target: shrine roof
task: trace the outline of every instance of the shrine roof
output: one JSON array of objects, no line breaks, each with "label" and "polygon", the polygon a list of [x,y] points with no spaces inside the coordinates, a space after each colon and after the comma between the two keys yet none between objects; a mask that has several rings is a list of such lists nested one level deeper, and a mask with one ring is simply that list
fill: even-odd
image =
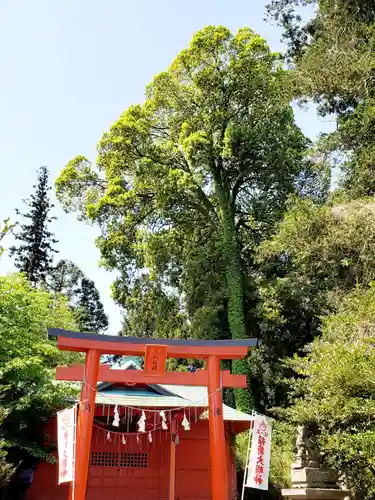
[{"label": "shrine roof", "polygon": [[[176,396],[164,396],[160,395],[146,396],[135,396],[123,395],[118,392],[111,394],[105,391],[97,393],[96,400],[96,405],[114,405],[138,408],[154,408],[167,409],[171,408],[175,409],[180,408],[192,409],[197,408],[207,408],[208,404],[207,397],[202,401],[199,402]],[[223,412],[224,420],[229,421],[251,422],[253,419],[252,415],[247,414],[223,404]]]},{"label": "shrine roof", "polygon": [[[137,389],[126,386],[122,387],[115,386],[111,383],[100,383],[97,388],[96,401],[96,405],[114,405],[138,408],[159,408],[164,409],[175,408],[208,408],[208,400],[207,387],[154,384],[142,390]],[[250,422],[254,420],[252,416],[223,404],[223,412],[224,420],[236,422]],[[131,369],[141,369],[139,365],[133,360],[129,360],[121,365],[114,365],[113,368],[126,370]],[[204,413],[202,418],[205,418]]]}]

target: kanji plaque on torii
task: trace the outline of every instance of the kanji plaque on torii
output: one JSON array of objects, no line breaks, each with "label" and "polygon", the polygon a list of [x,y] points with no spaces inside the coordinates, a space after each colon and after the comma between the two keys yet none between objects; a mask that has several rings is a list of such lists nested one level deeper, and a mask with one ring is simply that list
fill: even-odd
[{"label": "kanji plaque on torii", "polygon": [[146,345],[145,352],[145,361],[144,365],[145,373],[156,376],[160,375],[164,375],[166,372],[166,367],[167,353],[168,349],[166,345]]},{"label": "kanji plaque on torii", "polygon": [[[76,463],[73,498],[73,487],[70,492],[70,499],[75,500],[85,500],[95,402],[96,389],[98,380],[104,382],[119,381],[133,383],[156,383],[175,385],[185,385],[206,386],[208,390],[209,426],[212,500],[228,500],[227,459],[226,454],[222,399],[222,387],[246,387],[246,377],[242,375],[232,375],[227,371],[220,371],[220,360],[240,359],[246,356],[249,348],[254,348],[257,344],[257,339],[210,341],[200,340],[161,339],[111,336],[74,332],[57,329],[49,329],[49,338],[57,338],[58,349],[86,353],[85,364],[57,368],[56,378],[60,380],[78,380],[83,381],[78,415],[76,449]],[[145,371],[128,371],[110,370],[108,366],[99,365],[101,354],[113,354],[145,357]],[[184,372],[166,372],[166,358],[202,359],[206,361],[206,370],[201,370],[196,373]],[[174,488],[170,487],[169,500],[174,500]]]}]

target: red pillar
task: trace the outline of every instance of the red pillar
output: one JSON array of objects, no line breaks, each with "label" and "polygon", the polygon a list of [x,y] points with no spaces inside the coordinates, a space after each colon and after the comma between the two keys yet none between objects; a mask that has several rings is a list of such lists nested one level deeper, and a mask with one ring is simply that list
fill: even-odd
[{"label": "red pillar", "polygon": [[78,415],[76,443],[76,464],[75,473],[74,496],[74,500],[86,500],[86,495],[87,481],[93,420],[95,409],[95,399],[100,361],[100,352],[96,350],[90,350],[86,353],[85,370],[85,377],[82,389]]},{"label": "red pillar", "polygon": [[222,399],[220,379],[221,375],[220,370],[220,359],[216,356],[209,356],[207,360],[208,378],[208,383],[209,423],[210,450],[211,468],[212,500],[228,500],[228,484],[227,461],[225,435],[223,415]]},{"label": "red pillar", "polygon": [[175,491],[176,469],[176,446],[177,428],[176,421],[173,417],[171,424],[171,436],[170,459],[170,464],[169,487],[169,495],[168,500],[175,500]]}]

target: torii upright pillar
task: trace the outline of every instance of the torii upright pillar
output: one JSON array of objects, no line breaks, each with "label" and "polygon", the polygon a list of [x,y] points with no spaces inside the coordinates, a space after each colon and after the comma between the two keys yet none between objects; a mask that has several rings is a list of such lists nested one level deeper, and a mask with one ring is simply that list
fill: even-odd
[{"label": "torii upright pillar", "polygon": [[208,357],[207,361],[208,377],[209,432],[211,470],[211,476],[212,498],[220,500],[228,500],[228,483],[227,458],[225,436],[222,401],[220,361],[218,357],[213,355]]},{"label": "torii upright pillar", "polygon": [[[227,470],[227,457],[223,416],[222,387],[246,387],[246,376],[232,375],[225,371],[220,371],[220,360],[241,359],[247,354],[248,349],[257,346],[257,339],[217,341],[205,341],[166,339],[147,339],[131,337],[121,337],[97,335],[67,331],[59,329],[49,329],[49,337],[58,339],[58,349],[86,353],[85,366],[58,367],[56,378],[60,380],[83,380],[78,416],[76,448],[76,462],[74,488],[70,490],[70,500],[85,500],[86,495],[89,460],[95,404],[96,389],[98,380],[112,382],[151,383],[204,386],[208,386],[209,427],[212,495],[212,500],[229,500],[229,494]],[[139,356],[145,356],[145,371],[128,371],[111,370],[106,366],[100,366],[100,358],[101,354],[111,354]],[[196,373],[165,372],[166,357],[179,358],[202,359],[206,360],[207,368]],[[174,487],[169,490],[174,492]]]}]

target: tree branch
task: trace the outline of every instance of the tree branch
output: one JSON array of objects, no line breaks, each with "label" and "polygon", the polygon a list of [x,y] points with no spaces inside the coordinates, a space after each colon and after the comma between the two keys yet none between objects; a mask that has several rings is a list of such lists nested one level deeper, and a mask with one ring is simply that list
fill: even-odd
[{"label": "tree branch", "polygon": [[209,216],[209,214],[213,214],[218,221],[218,216],[216,210],[214,206],[202,189],[196,182],[193,174],[190,167],[189,161],[186,159],[185,154],[181,146],[180,145],[179,149],[186,167],[186,172],[190,173],[192,179],[197,190],[198,197],[205,207]]},{"label": "tree branch", "polygon": [[231,198],[232,208],[236,207],[235,206],[236,199],[238,195],[239,191],[243,181],[244,176],[244,172],[240,172],[237,177],[235,181],[232,189]]},{"label": "tree branch", "polygon": [[249,230],[253,232],[255,230],[250,226],[241,218],[237,221],[237,222],[235,226],[236,230],[238,230],[240,226],[244,227]]}]

